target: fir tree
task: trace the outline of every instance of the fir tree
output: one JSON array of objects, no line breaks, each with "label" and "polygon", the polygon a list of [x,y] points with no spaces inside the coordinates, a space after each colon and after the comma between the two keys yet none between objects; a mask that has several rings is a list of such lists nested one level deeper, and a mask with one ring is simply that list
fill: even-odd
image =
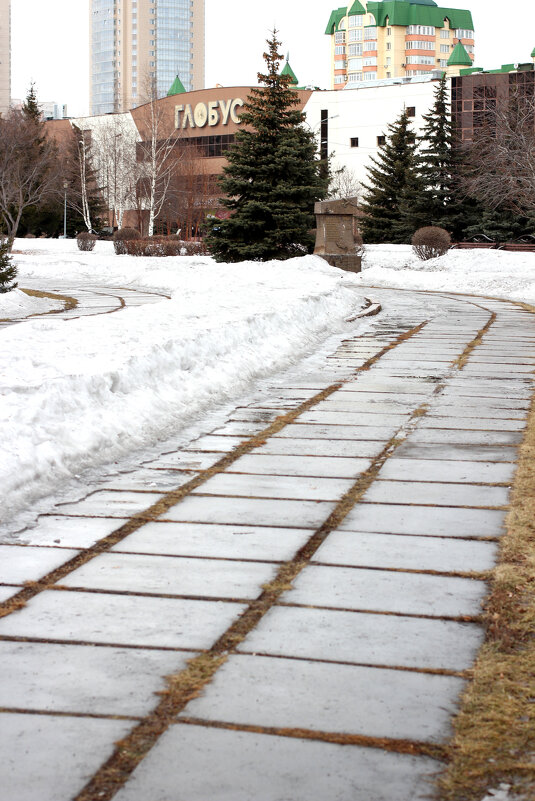
[{"label": "fir tree", "polygon": [[326,196],[328,179],[320,173],[320,162],[316,155],[316,144],[313,132],[304,128],[304,114],[296,108],[299,102],[297,93],[290,89],[291,76],[279,74],[279,64],[282,56],[278,51],[280,44],[274,31],[264,55],[268,73],[257,75],[261,86],[252,89],[241,114],[242,128],[237,132],[235,144],[227,153],[228,162],[219,186],[226,196],[221,202],[232,214],[227,220],[212,221],[207,239],[210,249],[217,261],[285,259],[309,251],[313,246],[313,238],[309,232],[314,226],[314,202]]},{"label": "fir tree", "polygon": [[0,294],[9,292],[17,287],[17,283],[13,283],[17,273],[17,269],[12,263],[10,253],[10,242],[6,239],[0,238]]},{"label": "fir tree", "polygon": [[368,168],[368,184],[364,185],[365,195],[361,206],[366,215],[362,221],[363,235],[366,242],[380,243],[387,242],[399,244],[409,242],[414,229],[412,221],[412,203],[420,190],[420,186],[416,169],[416,135],[411,126],[405,109],[396,121],[388,126],[388,135],[376,158],[371,158],[372,166]]},{"label": "fir tree", "polygon": [[37,124],[41,122],[42,118],[42,114],[37,101],[37,97],[35,89],[35,83],[32,81],[25,100],[22,106],[22,112],[27,119],[32,119]]}]

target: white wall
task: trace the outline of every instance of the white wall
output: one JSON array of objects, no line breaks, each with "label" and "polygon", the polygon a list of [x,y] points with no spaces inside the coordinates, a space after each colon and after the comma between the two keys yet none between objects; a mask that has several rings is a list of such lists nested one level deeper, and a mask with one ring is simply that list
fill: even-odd
[{"label": "white wall", "polygon": [[[416,131],[420,131],[424,123],[422,115],[427,114],[434,101],[434,88],[439,84],[438,80],[428,80],[417,82],[360,87],[356,89],[315,91],[310,98],[304,109],[308,123],[317,135],[319,143],[320,131],[321,110],[326,109],[330,118],[329,123],[328,145],[329,153],[333,154],[332,167],[345,166],[349,172],[353,172],[360,183],[366,180],[366,170],[371,156],[375,156],[378,152],[377,137],[387,133],[387,125],[395,121],[404,107],[415,107],[416,116],[411,120]],[[358,136],[359,147],[350,148],[350,139]]]}]

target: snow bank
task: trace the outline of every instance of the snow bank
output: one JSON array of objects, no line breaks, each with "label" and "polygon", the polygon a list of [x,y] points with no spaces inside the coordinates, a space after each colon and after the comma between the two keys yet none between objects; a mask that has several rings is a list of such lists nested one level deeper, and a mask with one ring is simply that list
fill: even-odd
[{"label": "snow bank", "polygon": [[19,289],[14,289],[9,292],[0,294],[0,319],[22,318],[35,314],[40,314],[57,309],[62,309],[64,305],[63,302],[45,298],[32,297]]},{"label": "snow bank", "polygon": [[535,304],[535,253],[516,253],[485,249],[450,250],[445,256],[427,261],[420,261],[409,245],[367,245],[362,272],[358,280],[361,284],[438,291],[442,290],[503,298]]},{"label": "snow bank", "polygon": [[158,303],[127,308],[116,314],[80,318],[66,322],[52,316],[28,320],[0,332],[0,429],[2,433],[0,480],[4,521],[37,499],[55,491],[62,483],[86,468],[112,461],[178,432],[209,409],[246,391],[251,382],[295,362],[334,332],[346,330],[345,317],[360,306],[361,295],[353,277],[329,267],[321,258],[309,257],[282,262],[219,265],[206,258],[138,258],[112,255],[108,242],[93,253],[79,253],[75,243],[35,241],[31,252],[17,256],[21,286],[25,277],[45,279],[90,279],[94,283],[159,288],[172,296]]}]

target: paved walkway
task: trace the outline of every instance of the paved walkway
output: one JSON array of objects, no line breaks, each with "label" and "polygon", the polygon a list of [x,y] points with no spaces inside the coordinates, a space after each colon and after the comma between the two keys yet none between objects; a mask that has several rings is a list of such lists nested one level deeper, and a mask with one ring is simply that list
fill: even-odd
[{"label": "paved walkway", "polygon": [[0,621],[0,744],[4,794],[11,801],[414,801],[432,797],[433,777],[440,770],[460,692],[483,637],[480,619],[486,573],[494,564],[533,388],[535,317],[511,303],[467,297],[373,289],[368,293],[385,308],[367,335],[346,338],[332,355],[305,375],[301,367],[287,372],[233,413],[222,427],[129,472],[107,477],[79,503],[61,504],[1,547],[0,592],[6,614]]}]

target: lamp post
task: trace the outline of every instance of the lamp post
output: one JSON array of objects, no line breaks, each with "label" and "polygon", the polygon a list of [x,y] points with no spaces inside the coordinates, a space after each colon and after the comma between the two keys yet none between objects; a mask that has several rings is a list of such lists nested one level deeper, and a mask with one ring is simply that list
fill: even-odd
[{"label": "lamp post", "polygon": [[67,193],[68,183],[66,180],[63,182],[64,194],[64,229],[63,238],[66,239],[67,237]]}]

